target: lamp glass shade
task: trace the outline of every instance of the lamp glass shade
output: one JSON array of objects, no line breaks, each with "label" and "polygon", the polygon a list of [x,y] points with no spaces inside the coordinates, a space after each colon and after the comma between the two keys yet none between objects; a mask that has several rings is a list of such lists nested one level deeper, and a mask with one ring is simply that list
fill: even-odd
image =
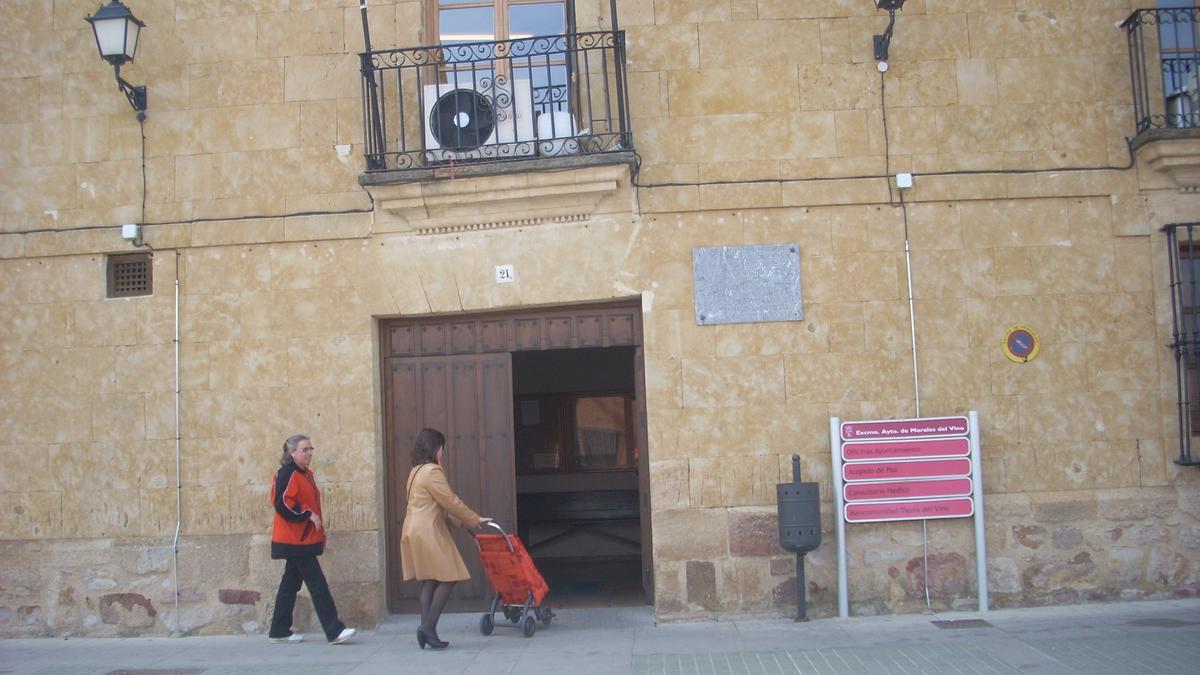
[{"label": "lamp glass shade", "polygon": [[114,0],[111,4],[102,7],[92,16],[85,19],[92,25],[100,55],[109,62],[118,65],[131,61],[135,57],[140,29],[144,24],[140,21],[122,4],[118,0]]}]

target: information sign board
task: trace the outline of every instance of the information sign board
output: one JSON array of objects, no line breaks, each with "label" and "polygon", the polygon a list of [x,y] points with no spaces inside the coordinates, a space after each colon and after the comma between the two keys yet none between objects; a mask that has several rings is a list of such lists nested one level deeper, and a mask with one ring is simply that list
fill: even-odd
[{"label": "information sign board", "polygon": [[970,460],[966,458],[953,458],[951,459],[919,460],[905,460],[874,462],[848,462],[843,465],[843,479],[848,482],[948,477],[965,477],[971,474]]},{"label": "information sign board", "polygon": [[957,498],[909,501],[879,502],[858,502],[845,504],[845,521],[850,522],[868,522],[935,519],[969,517],[974,514],[973,500],[968,497]]},{"label": "information sign board", "polygon": [[965,437],[952,438],[916,439],[910,440],[888,441],[847,442],[842,445],[842,456],[845,461],[867,461],[891,459],[917,459],[943,457],[967,457],[970,453],[969,439]]},{"label": "information sign board", "polygon": [[847,502],[860,501],[876,501],[906,499],[917,499],[968,496],[972,494],[973,485],[969,478],[947,479],[847,483],[844,487],[844,497]]},{"label": "information sign board", "polygon": [[965,436],[968,432],[968,421],[966,417],[956,416],[957,417],[925,418],[845,422],[841,424],[841,439],[845,441],[853,441],[912,438],[942,436]]}]

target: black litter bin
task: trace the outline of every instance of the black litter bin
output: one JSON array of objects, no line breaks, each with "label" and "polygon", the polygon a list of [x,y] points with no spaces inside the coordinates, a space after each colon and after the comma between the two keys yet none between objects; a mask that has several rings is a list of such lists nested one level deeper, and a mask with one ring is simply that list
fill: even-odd
[{"label": "black litter bin", "polygon": [[800,457],[793,454],[793,482],[777,484],[777,500],[780,547],[797,554],[797,621],[806,621],[806,585],[803,555],[818,548],[821,542],[820,501],[818,482],[801,482]]}]

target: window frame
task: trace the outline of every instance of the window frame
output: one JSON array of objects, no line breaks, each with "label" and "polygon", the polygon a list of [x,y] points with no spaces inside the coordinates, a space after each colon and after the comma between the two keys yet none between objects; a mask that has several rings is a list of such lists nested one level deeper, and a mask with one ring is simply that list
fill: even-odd
[{"label": "window frame", "polygon": [[[555,35],[572,35],[575,31],[574,0],[470,0],[443,5],[441,0],[426,0],[426,20],[425,25],[429,32],[426,42],[431,45],[442,45],[440,27],[441,9],[493,8],[493,40],[481,42],[501,42],[511,40],[508,9],[514,5],[558,4],[563,7],[563,21],[562,32]],[[532,85],[534,69],[564,68],[565,81],[558,85],[553,84],[553,76],[548,77],[546,87],[552,89],[556,86],[565,87],[562,102],[576,99],[574,65],[564,52],[560,56],[535,65],[531,62],[519,69],[529,70]],[[467,73],[474,84],[478,70],[477,62],[466,62],[467,68],[454,62],[437,65],[435,83],[455,86],[460,83],[459,74],[451,77],[451,73]],[[512,77],[514,63],[508,58],[495,59],[492,71],[495,77]],[[555,107],[551,103],[538,104],[535,99],[533,106],[545,106],[547,112]],[[468,42],[448,44],[475,44]],[[548,100],[553,100],[552,95],[548,95]]]},{"label": "window frame", "polygon": [[[515,440],[520,440],[522,421],[520,417],[522,402],[537,401],[539,405],[539,415],[554,415],[557,425],[557,467],[540,469],[533,467],[532,456],[517,443],[515,449],[516,475],[548,475],[605,472],[637,472],[637,449],[634,425],[634,414],[636,399],[634,392],[623,390],[535,394],[525,394],[514,396],[515,423],[516,429]],[[621,431],[627,452],[626,464],[615,466],[584,466],[579,463],[579,442],[580,426],[576,417],[577,402],[581,399],[623,397],[624,427]]]},{"label": "window frame", "polygon": [[1196,331],[1186,329],[1200,327],[1200,241],[1189,241],[1179,242],[1175,249],[1176,263],[1175,267],[1179,275],[1177,282],[1180,288],[1176,297],[1178,301],[1178,318],[1184,328],[1181,335],[1192,335],[1191,339],[1184,337],[1180,347],[1183,368],[1186,369],[1184,394],[1188,407],[1190,429],[1193,436],[1200,435],[1200,348],[1197,344],[1195,335]]},{"label": "window frame", "polygon": [[493,21],[493,41],[502,41],[510,39],[508,8],[513,5],[532,4],[561,4],[563,8],[564,23],[562,35],[575,32],[575,21],[574,2],[570,0],[477,0],[443,5],[441,0],[426,0],[426,19],[423,25],[427,31],[426,42],[430,45],[442,45],[440,27],[440,9],[463,9],[481,7],[490,7],[494,8]]}]

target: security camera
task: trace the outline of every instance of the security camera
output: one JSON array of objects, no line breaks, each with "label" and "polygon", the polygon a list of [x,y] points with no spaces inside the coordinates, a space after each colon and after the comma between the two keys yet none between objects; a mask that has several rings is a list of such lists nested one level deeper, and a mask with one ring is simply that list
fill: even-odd
[{"label": "security camera", "polygon": [[884,10],[891,11],[900,10],[906,0],[875,0],[875,3],[878,10]]}]

